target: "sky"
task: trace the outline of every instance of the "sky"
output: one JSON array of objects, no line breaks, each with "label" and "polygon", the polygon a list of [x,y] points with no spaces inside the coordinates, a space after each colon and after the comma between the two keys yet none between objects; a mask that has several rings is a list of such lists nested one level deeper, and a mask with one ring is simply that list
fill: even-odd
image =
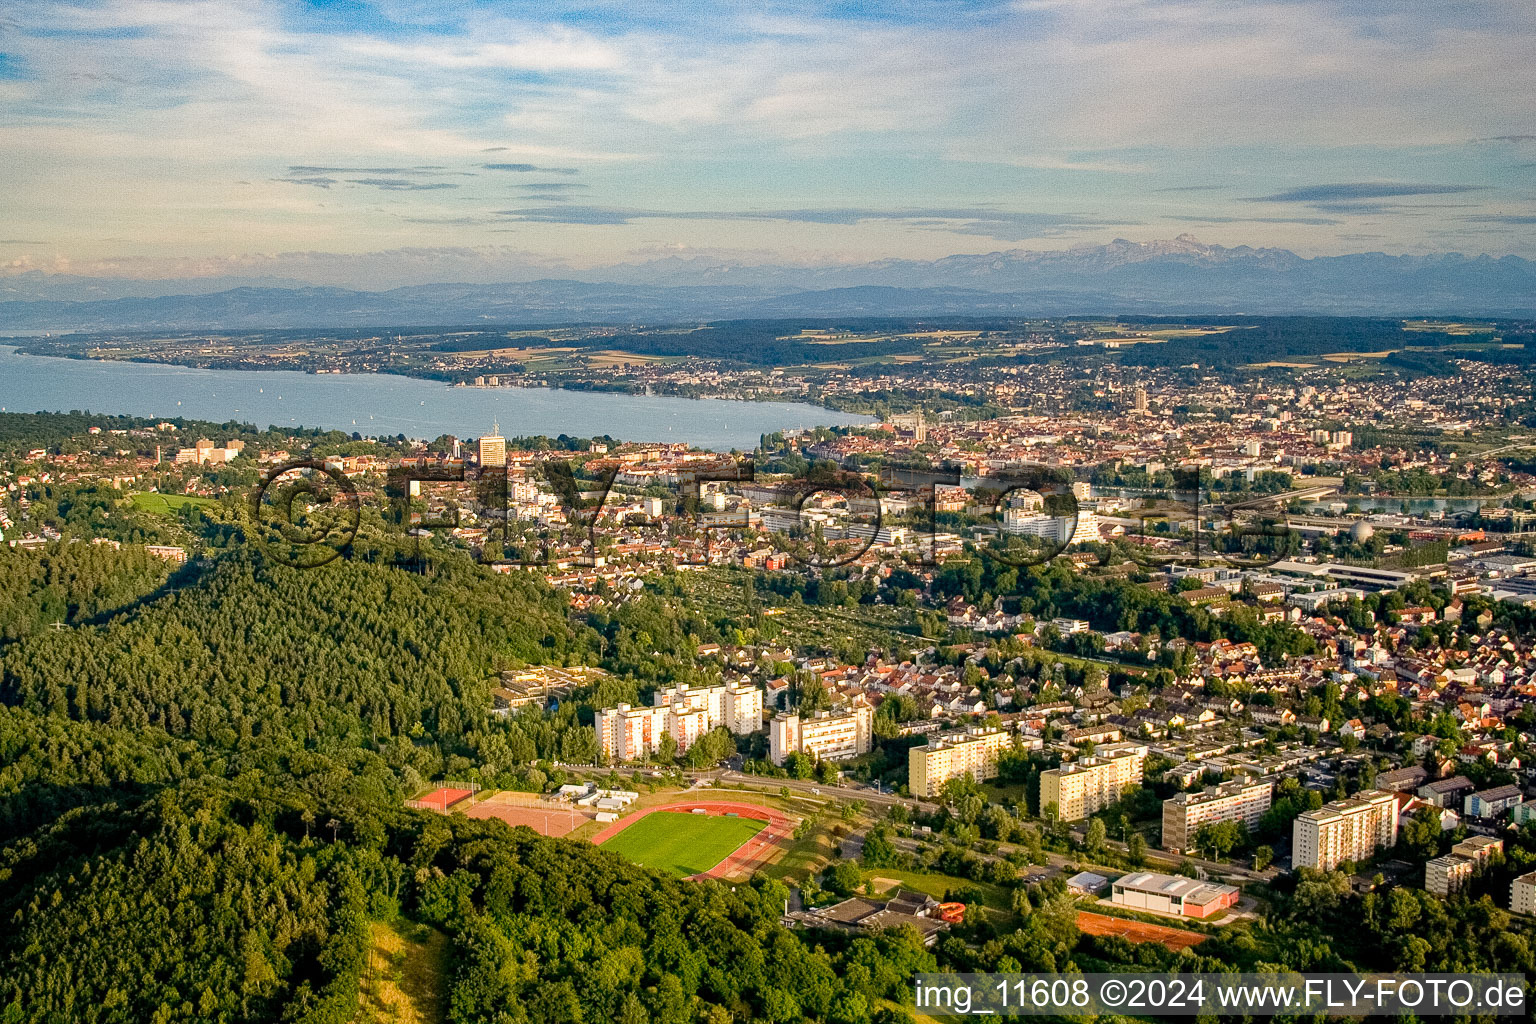
[{"label": "sky", "polygon": [[1536,254],[1536,5],[1529,0],[1417,3],[1394,0],[888,0],[872,3],[533,2],[477,3],[454,0],[127,0],[103,3],[0,0],[0,271],[161,278],[261,274],[351,286],[524,277],[666,258],[816,265],[1195,236],[1206,243],[1283,247],[1308,256],[1350,252]]}]

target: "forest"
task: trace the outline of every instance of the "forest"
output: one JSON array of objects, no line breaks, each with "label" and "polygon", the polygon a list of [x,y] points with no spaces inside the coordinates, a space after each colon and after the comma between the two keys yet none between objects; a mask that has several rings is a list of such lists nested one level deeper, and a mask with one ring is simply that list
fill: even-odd
[{"label": "forest", "polygon": [[787,889],[767,879],[733,887],[664,878],[587,844],[542,838],[495,823],[392,809],[330,785],[313,792],[276,792],[251,776],[231,783],[196,779],[173,785],[132,806],[110,803],[70,811],[25,839],[0,846],[0,914],[12,925],[0,941],[0,1021],[295,1021],[335,1024],[355,1019],[368,939],[367,922],[405,914],[451,937],[449,1020],[503,1024],[685,1024],[739,1020],[877,1022],[893,1017],[879,1004],[906,999],[910,976],[935,964],[911,930],[863,938],[808,942],[777,923]]},{"label": "forest", "polygon": [[[0,552],[0,896],[0,1021],[353,1021],[369,981],[370,928],[378,922],[409,921],[446,943],[445,1018],[458,1024],[749,1024],[904,1024],[917,970],[1130,969],[1395,968],[1532,970],[1529,940],[1486,900],[1429,901],[1415,893],[1357,896],[1335,874],[1277,882],[1264,923],[1227,929],[1189,955],[1078,934],[1071,902],[1048,888],[1023,886],[1005,865],[944,841],[923,862],[1004,891],[1009,912],[960,925],[929,950],[908,929],[863,936],[787,930],[779,923],[787,888],[764,877],[736,886],[682,881],[641,869],[586,843],[547,839],[494,822],[432,815],[401,806],[426,778],[472,776],[499,787],[542,789],[560,777],[549,762],[593,759],[590,709],[705,673],[693,652],[721,631],[666,577],[637,597],[590,616],[572,616],[562,596],[535,578],[503,576],[449,552],[407,569],[386,541],[364,532],[351,557],[308,572],[273,564],[238,540],[174,571],[127,547],[62,544],[37,553]],[[976,559],[939,574],[944,593],[1007,594],[1037,615],[1077,615],[1099,626],[1210,634],[1205,614],[1139,588]],[[536,664],[601,664],[613,674],[552,710],[493,716],[488,692],[500,670]],[[989,844],[1030,832],[999,806],[979,817]],[[1301,642],[1291,633],[1239,622],[1261,644],[1281,649]],[[849,869],[834,866],[824,884],[849,890]],[[1511,856],[1536,858],[1536,841],[1520,841]]]}]

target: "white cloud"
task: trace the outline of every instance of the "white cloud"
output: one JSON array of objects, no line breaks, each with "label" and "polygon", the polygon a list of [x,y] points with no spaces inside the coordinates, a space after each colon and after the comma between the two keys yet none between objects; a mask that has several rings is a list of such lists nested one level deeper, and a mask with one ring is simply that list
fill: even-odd
[{"label": "white cloud", "polygon": [[[1018,0],[1011,14],[976,20],[924,11],[924,17],[839,19],[772,8],[683,13],[659,4],[638,12],[619,4],[606,24],[590,4],[579,29],[542,7],[537,22],[409,0],[390,0],[394,16],[432,29],[376,32],[366,23],[309,31],[275,0],[124,0],[92,6],[42,1],[13,6],[4,48],[32,77],[0,80],[7,125],[0,142],[14,218],[34,235],[98,245],[101,234],[150,235],[205,249],[239,227],[296,245],[333,237],[359,249],[378,245],[382,222],[352,189],[294,189],[271,182],[288,165],[452,164],[471,171],[493,146],[498,158],[610,173],[607,203],[641,203],[624,183],[633,179],[700,194],[736,189],[729,201],[811,207],[865,201],[852,195],[820,196],[797,166],[842,157],[888,168],[893,206],[954,202],[982,172],[1059,189],[1034,208],[1084,209],[1098,182],[1160,172],[1176,153],[1189,167],[1239,146],[1292,155],[1215,172],[1291,176],[1290,184],[1420,177],[1413,169],[1316,173],[1342,147],[1376,146],[1388,163],[1411,147],[1456,146],[1530,127],[1510,120],[1536,108],[1536,75],[1530,62],[1536,11],[1527,0],[1501,0],[1455,9],[1367,0]],[[370,195],[446,226],[505,201],[507,182],[481,176],[445,193]],[[1011,200],[1024,192],[1014,194],[966,195],[965,201]]]}]

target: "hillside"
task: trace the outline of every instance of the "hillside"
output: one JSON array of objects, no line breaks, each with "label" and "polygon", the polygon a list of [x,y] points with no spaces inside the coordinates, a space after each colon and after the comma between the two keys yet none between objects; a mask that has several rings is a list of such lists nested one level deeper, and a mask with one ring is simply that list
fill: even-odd
[{"label": "hillside", "polygon": [[1208,246],[1186,235],[1173,240],[1142,243],[1120,239],[1102,246],[1040,252],[1019,250],[957,255],[931,261],[894,260],[824,267],[748,264],[705,258],[673,258],[595,269],[579,280],[550,278],[506,284],[421,284],[375,292],[329,287],[278,287],[230,278],[230,287],[213,291],[213,280],[169,282],[158,296],[147,286],[105,288],[99,279],[80,279],[78,284],[30,278],[1,293],[0,331],[175,330],[302,327],[375,327],[483,323],[548,324],[583,320],[616,321],[803,315],[899,315],[1157,313],[1181,311],[1385,315],[1526,315],[1536,312],[1536,263],[1517,257],[1364,253],[1306,258],[1284,249]]}]

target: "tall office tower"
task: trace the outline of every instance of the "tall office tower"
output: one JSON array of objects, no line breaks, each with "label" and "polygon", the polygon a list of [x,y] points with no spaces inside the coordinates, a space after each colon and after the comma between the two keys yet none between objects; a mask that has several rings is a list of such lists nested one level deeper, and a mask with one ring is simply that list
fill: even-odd
[{"label": "tall office tower", "polygon": [[482,468],[493,467],[505,467],[507,463],[506,452],[506,441],[499,433],[499,425],[493,423],[493,430],[491,434],[480,438],[478,444],[478,458],[479,464]]}]

